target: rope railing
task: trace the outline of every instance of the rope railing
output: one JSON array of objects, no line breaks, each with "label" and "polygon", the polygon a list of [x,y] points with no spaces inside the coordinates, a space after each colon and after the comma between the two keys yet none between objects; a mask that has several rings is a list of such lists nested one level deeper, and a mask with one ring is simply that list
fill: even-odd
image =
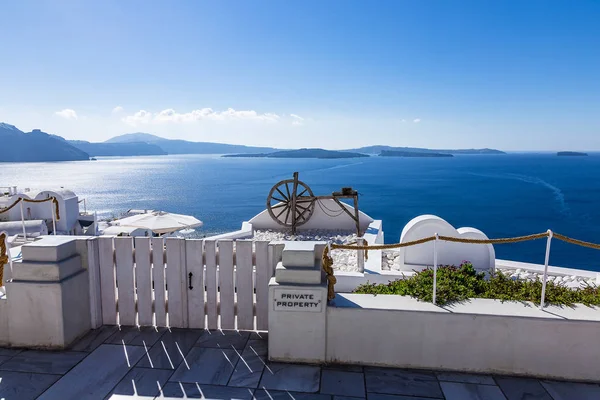
[{"label": "rope railing", "polygon": [[536,240],[547,238],[547,242],[544,267],[540,308],[543,308],[545,304],[545,292],[547,279],[551,238],[555,238],[564,242],[592,249],[600,250],[600,244],[584,241],[553,232],[549,230],[546,232],[522,236],[507,238],[485,239],[472,239],[447,236],[441,236],[436,233],[435,235],[411,241],[400,243],[377,245],[368,245],[365,240],[364,245],[352,244],[340,244],[330,243],[323,252],[322,261],[323,268],[326,274],[328,282],[328,300],[332,300],[335,296],[334,285],[337,280],[333,276],[333,260],[330,255],[330,251],[335,249],[352,250],[363,250],[366,255],[368,250],[386,250],[413,246],[433,241],[434,243],[434,267],[433,303],[435,304],[436,296],[437,248],[435,245],[437,241],[442,241],[471,244],[501,244],[516,243]]},{"label": "rope railing", "polygon": [[7,212],[16,206],[22,201],[32,203],[42,203],[52,201],[54,205],[54,211],[56,220],[60,220],[59,205],[57,198],[53,196],[46,199],[37,200],[31,199],[22,198],[20,197],[14,202],[10,205],[4,208],[0,208],[0,214]]}]

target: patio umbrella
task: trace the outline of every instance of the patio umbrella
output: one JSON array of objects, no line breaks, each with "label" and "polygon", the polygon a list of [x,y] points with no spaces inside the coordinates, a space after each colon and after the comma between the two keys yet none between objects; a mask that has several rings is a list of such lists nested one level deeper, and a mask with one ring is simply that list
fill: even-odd
[{"label": "patio umbrella", "polygon": [[123,226],[128,226],[144,228],[152,230],[155,234],[162,234],[175,232],[184,229],[189,229],[199,227],[204,224],[193,216],[157,211],[154,212],[136,215],[115,221],[113,224]]}]

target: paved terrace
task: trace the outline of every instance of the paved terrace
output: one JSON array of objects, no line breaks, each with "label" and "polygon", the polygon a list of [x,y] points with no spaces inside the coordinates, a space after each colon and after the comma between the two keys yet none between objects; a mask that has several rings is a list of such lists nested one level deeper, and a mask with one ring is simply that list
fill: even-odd
[{"label": "paved terrace", "polygon": [[68,351],[57,352],[7,349],[0,349],[0,398],[8,400],[47,399],[163,399],[196,398],[219,399],[283,399],[350,400],[354,399],[383,400],[417,400],[436,399],[459,400],[498,400],[502,399],[571,400],[600,399],[600,385],[507,377],[353,366],[329,366],[325,367],[266,362],[268,334],[253,332],[230,332],[194,330],[165,330],[128,328],[120,330],[116,327],[105,326],[89,333]]}]

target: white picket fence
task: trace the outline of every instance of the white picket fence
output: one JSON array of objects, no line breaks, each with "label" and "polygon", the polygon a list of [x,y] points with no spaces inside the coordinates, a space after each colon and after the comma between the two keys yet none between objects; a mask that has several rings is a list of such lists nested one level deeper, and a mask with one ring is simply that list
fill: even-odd
[{"label": "white picket fence", "polygon": [[121,237],[100,237],[95,240],[88,241],[88,264],[91,275],[92,305],[92,318],[95,325],[131,325],[187,328],[268,330],[268,283],[274,271],[270,242],[243,240],[206,240],[171,238]]}]

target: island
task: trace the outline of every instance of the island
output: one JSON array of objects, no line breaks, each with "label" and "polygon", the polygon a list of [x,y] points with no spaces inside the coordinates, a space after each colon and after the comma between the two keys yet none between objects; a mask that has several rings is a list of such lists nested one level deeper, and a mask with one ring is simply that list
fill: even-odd
[{"label": "island", "polygon": [[304,148],[302,149],[294,150],[278,151],[270,153],[246,154],[236,154],[224,155],[221,157],[248,158],[248,157],[255,158],[307,158],[330,159],[337,159],[354,158],[369,157],[369,155],[343,151],[336,151],[314,148],[312,149]]},{"label": "island", "polygon": [[435,158],[442,157],[440,158],[454,157],[453,154],[444,153],[424,152],[402,151],[395,151],[383,150],[378,156],[385,157],[416,157]]},{"label": "island", "polygon": [[480,149],[434,149],[410,147],[398,147],[382,145],[374,145],[370,146],[345,150],[344,151],[356,152],[366,154],[372,154],[374,155],[379,154],[383,151],[394,151],[420,153],[434,153],[460,155],[503,155],[507,153],[499,150],[486,148]]},{"label": "island", "polygon": [[557,153],[557,156],[588,156],[588,154],[583,152],[566,151],[562,151]]}]

